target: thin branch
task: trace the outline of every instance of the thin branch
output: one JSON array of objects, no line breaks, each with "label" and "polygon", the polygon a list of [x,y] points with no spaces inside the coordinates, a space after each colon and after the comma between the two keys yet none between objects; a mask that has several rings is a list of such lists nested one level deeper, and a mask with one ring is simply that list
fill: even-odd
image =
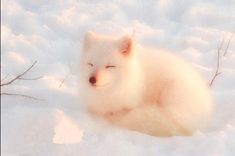
[{"label": "thin branch", "polygon": [[221,42],[219,46],[218,44],[217,53],[217,63],[215,72],[213,77],[212,78],[211,82],[210,82],[209,86],[212,86],[214,81],[217,76],[221,74],[221,72],[219,72],[220,66],[220,56],[221,50],[223,46],[224,42],[224,40],[223,38]]},{"label": "thin branch", "polygon": [[63,79],[60,84],[59,87],[60,89],[62,87],[64,83],[68,76],[69,76],[70,72],[63,78]]},{"label": "thin branch", "polygon": [[[18,75],[9,81],[5,83],[2,83],[2,82],[8,75],[4,77],[1,81],[0,87],[1,85],[1,87],[4,86],[9,85],[16,81],[17,80],[36,80],[42,78],[42,76],[33,78],[23,78],[24,75],[34,67],[37,62],[38,61],[34,61],[33,64],[22,73]],[[45,99],[40,99],[32,96],[21,94],[15,93],[11,93],[1,92],[0,95],[15,96],[21,97],[28,98],[35,100],[38,100],[41,101]]]},{"label": "thin branch", "polygon": [[16,77],[9,81],[5,83],[1,83],[0,86],[3,86],[8,85],[19,79],[23,76],[34,67],[34,66],[37,62],[38,61],[34,61],[34,63],[27,69],[22,73],[16,76]]},{"label": "thin branch", "polygon": [[35,97],[22,94],[10,93],[6,93],[2,92],[4,93],[0,93],[0,95],[14,96],[17,96],[27,98],[34,99],[32,100],[44,101],[44,99],[40,99]]},{"label": "thin branch", "polygon": [[226,47],[224,52],[223,56],[226,56],[227,53],[232,39],[235,33],[235,30],[231,35],[229,39]]},{"label": "thin branch", "polygon": [[232,39],[235,33],[235,31],[231,34],[230,38],[229,38],[225,48],[223,52],[223,49],[222,49],[224,45],[224,37],[220,44],[219,46],[218,44],[217,51],[217,62],[216,69],[211,81],[210,82],[210,86],[209,84],[210,88],[213,84],[213,83],[217,76],[218,76],[222,73],[220,71],[221,57],[222,57],[221,54],[222,52],[224,57],[225,56],[226,56],[227,53]]}]

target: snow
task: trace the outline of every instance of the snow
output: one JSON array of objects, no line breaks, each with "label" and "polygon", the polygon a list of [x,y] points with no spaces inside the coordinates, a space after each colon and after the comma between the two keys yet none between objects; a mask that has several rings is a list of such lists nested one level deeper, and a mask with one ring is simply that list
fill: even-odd
[{"label": "snow", "polygon": [[[24,0],[3,0],[1,8],[1,72],[2,78],[6,77],[5,82],[26,69],[36,60],[38,61],[35,67],[24,77],[33,78],[43,75],[41,79],[29,81],[18,80],[11,85],[0,88],[2,92],[17,93],[29,95],[43,100],[36,100],[14,96],[1,95],[1,139],[2,147],[1,154],[7,156],[36,156],[95,155],[136,155],[145,155],[200,156],[219,155],[230,156],[235,155],[235,53],[235,36],[231,41],[227,55],[222,58],[222,73],[215,81],[211,89],[215,104],[215,111],[212,123],[206,132],[198,132],[191,136],[186,137],[182,136],[169,137],[165,138],[155,137],[115,127],[90,115],[79,101],[79,94],[76,88],[76,76],[71,74],[71,66],[75,56],[79,54],[80,41],[86,31],[91,30],[103,33],[114,34],[126,33],[130,34],[134,31],[134,36],[137,42],[143,45],[167,48],[171,50],[176,54],[191,62],[208,82],[212,77],[216,64],[216,49],[222,38],[226,44],[235,28],[235,5],[234,0],[205,0],[173,1],[169,0],[147,1],[122,0],[112,1],[89,1],[65,0],[52,1],[42,0],[38,1]],[[64,77],[66,77],[64,84],[59,88]]]}]

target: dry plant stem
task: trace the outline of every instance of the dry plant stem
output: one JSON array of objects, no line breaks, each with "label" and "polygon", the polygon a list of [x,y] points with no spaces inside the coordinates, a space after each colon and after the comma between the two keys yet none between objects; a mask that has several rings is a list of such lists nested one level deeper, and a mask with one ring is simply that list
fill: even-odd
[{"label": "dry plant stem", "polygon": [[217,76],[221,74],[221,72],[219,72],[220,66],[220,55],[222,47],[224,43],[224,39],[223,39],[217,49],[217,63],[215,72],[213,77],[212,78],[211,83],[210,81],[210,86],[212,86],[214,81]]},{"label": "dry plant stem", "polygon": [[235,30],[231,35],[229,39],[225,50],[223,56],[226,56],[227,53],[232,39],[235,33]]},{"label": "dry plant stem", "polygon": [[0,95],[14,96],[24,97],[25,98],[29,98],[35,100],[44,101],[44,99],[40,99],[32,96],[22,94],[8,93],[0,93]]},{"label": "dry plant stem", "polygon": [[[217,64],[214,76],[213,75],[212,79],[210,83],[210,86],[212,86],[214,82],[214,80],[215,80],[217,76],[221,74],[220,70],[219,72],[220,68],[221,58],[222,48],[224,44],[224,39],[223,39],[217,49]],[[235,33],[235,30],[231,35],[223,52],[223,56],[226,56],[227,53],[232,39]]]},{"label": "dry plant stem", "polygon": [[60,84],[59,87],[60,89],[62,87],[64,83],[68,76],[69,76],[70,72],[63,78],[63,79]]},{"label": "dry plant stem", "polygon": [[[0,83],[1,88],[3,86],[11,85],[14,81],[19,80],[36,80],[42,78],[42,76],[34,78],[22,78],[25,74],[33,68],[37,62],[38,61],[34,61],[34,63],[22,73],[16,76],[16,77],[5,83],[2,83],[2,81],[6,79],[8,75],[1,80],[1,85]],[[45,99],[40,99],[32,96],[21,94],[15,93],[11,93],[1,92],[0,95],[15,96],[27,98],[35,100],[38,100],[41,101]]]},{"label": "dry plant stem", "polygon": [[16,77],[9,81],[5,83],[1,83],[0,86],[3,86],[8,85],[12,83],[17,80],[21,79],[22,77],[23,76],[34,67],[34,66],[37,62],[38,61],[34,61],[34,63],[27,69],[22,73],[16,76]]}]

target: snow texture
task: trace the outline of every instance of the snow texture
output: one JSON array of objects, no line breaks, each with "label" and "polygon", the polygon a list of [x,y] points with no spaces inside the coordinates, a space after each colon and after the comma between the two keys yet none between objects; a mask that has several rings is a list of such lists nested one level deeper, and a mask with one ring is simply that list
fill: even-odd
[{"label": "snow texture", "polygon": [[[14,96],[1,95],[1,141],[2,145],[1,154],[5,156],[75,156],[79,155],[86,156],[94,155],[107,156],[111,155],[116,156],[151,156],[155,155],[168,156],[235,156],[235,36],[231,41],[227,55],[221,58],[221,70],[222,74],[218,76],[211,88],[215,103],[215,111],[212,124],[206,132],[198,132],[189,137],[179,136],[162,138],[150,136],[112,126],[101,120],[94,118],[90,115],[79,101],[79,94],[76,89],[76,76],[71,74],[70,68],[74,57],[80,53],[79,46],[84,33],[88,30],[109,34],[130,34],[134,31],[134,36],[137,42],[142,45],[167,48],[192,63],[209,83],[213,75],[216,66],[217,46],[224,37],[224,49],[235,28],[235,0],[192,0],[184,1],[162,0],[127,0],[108,1],[78,0],[33,0],[2,0],[1,13],[1,77],[4,83],[26,69],[36,60],[38,61],[34,68],[24,76],[28,78],[43,76],[40,80],[19,80],[10,85],[1,88],[2,92],[25,94],[43,99],[43,101]],[[66,78],[63,85],[59,87],[65,76]]]}]

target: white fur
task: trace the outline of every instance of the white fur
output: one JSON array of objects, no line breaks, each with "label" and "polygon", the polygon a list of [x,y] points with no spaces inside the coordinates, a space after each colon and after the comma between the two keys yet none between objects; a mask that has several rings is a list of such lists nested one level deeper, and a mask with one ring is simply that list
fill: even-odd
[{"label": "white fur", "polygon": [[[157,136],[188,135],[194,131],[202,128],[206,126],[210,117],[212,109],[212,102],[206,85],[199,75],[192,69],[189,64],[177,57],[163,50],[150,49],[135,47],[133,41],[129,37],[117,38],[95,34],[89,31],[84,38],[83,49],[79,69],[79,92],[81,96],[91,112],[106,119],[114,124],[144,133]],[[96,86],[92,86],[89,82],[89,78],[93,75],[97,76],[98,80]],[[106,65],[113,65],[117,67],[105,69]],[[128,47],[126,54],[121,52]],[[93,66],[88,65],[92,62]]]}]

